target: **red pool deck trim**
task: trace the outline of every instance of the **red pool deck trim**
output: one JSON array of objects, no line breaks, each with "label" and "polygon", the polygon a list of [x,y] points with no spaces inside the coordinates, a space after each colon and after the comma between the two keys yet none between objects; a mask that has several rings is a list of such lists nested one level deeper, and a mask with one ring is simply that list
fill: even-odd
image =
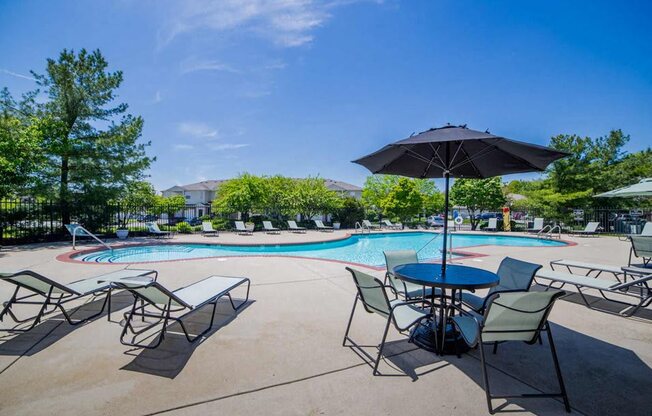
[{"label": "red pool deck trim", "polygon": [[[75,250],[57,255],[56,260],[68,263],[104,265],[133,264],[151,264],[200,260],[226,258],[281,258],[314,260],[323,261],[366,268],[374,270],[385,270],[384,267],[363,264],[335,259],[330,259],[302,256],[280,255],[256,255],[256,254],[233,256],[214,256],[167,260],[136,262],[115,263],[95,262],[85,262],[74,258],[76,257],[92,253],[106,250],[104,247],[98,246],[92,248],[79,251]],[[207,243],[163,241],[154,241],[143,243],[126,243],[111,246],[116,249],[134,247],[186,244],[211,245],[243,247],[266,246],[280,246],[295,245],[318,244],[345,240],[353,236],[348,233],[340,237],[316,241],[304,242],[287,242],[270,244],[250,243],[217,243],[211,242]],[[468,251],[452,249],[452,253],[465,259],[484,257],[489,255]],[[565,240],[558,240],[569,246],[574,246],[578,244],[574,242]],[[487,244],[481,244],[467,247],[489,247],[495,245]],[[526,238],[537,239],[536,237],[526,236],[517,236],[520,238]],[[536,246],[540,248],[560,247],[558,246]],[[391,234],[395,233],[375,233],[370,235]],[[434,260],[429,262],[437,263],[440,260]],[[469,235],[483,235],[481,234],[466,234]],[[506,236],[503,234],[497,234],[500,236]],[[460,259],[453,259],[453,261]]]}]

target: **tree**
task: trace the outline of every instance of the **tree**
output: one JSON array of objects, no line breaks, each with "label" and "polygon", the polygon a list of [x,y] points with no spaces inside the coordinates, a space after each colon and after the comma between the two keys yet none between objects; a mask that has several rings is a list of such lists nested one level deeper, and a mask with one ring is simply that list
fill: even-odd
[{"label": "tree", "polygon": [[115,199],[129,182],[141,179],[153,160],[145,155],[145,149],[150,143],[138,143],[143,128],[143,119],[126,113],[128,106],[124,103],[114,103],[116,89],[121,85],[123,78],[122,71],[107,72],[108,64],[98,49],[92,52],[82,49],[77,53],[64,49],[57,60],[48,59],[46,73],[42,75],[32,72],[38,84],[48,96],[48,100],[41,104],[33,102],[34,93],[23,100],[22,107],[28,109],[37,117],[51,120],[51,126],[43,141],[43,151],[46,162],[40,173],[40,192],[57,197],[62,204],[64,223],[70,222],[68,204],[74,199],[95,202]]},{"label": "tree", "polygon": [[186,205],[186,198],[182,195],[172,195],[167,197],[159,196],[155,196],[155,203],[151,211],[156,215],[161,215],[162,213],[166,213],[169,219],[170,218],[174,217],[175,213],[183,209]]},{"label": "tree", "polygon": [[423,211],[426,216],[436,212],[440,212],[444,209],[445,197],[443,193],[438,190],[434,181],[430,179],[415,179],[415,183],[422,196],[423,202]]},{"label": "tree", "polygon": [[353,228],[356,222],[361,221],[365,218],[365,210],[363,204],[355,198],[350,196],[343,197],[339,208],[336,209],[333,213],[333,221],[340,221],[342,228]]},{"label": "tree", "polygon": [[453,204],[466,207],[469,211],[472,230],[476,229],[478,222],[476,215],[484,211],[497,210],[504,205],[506,201],[502,191],[502,185],[500,176],[486,179],[456,179],[450,190],[450,197]]},{"label": "tree", "polygon": [[341,203],[341,199],[337,193],[327,188],[323,179],[314,177],[308,177],[307,179],[297,179],[293,197],[295,201],[297,211],[301,214],[304,219],[308,220],[318,214],[326,214],[331,213],[338,209]]},{"label": "tree", "polygon": [[259,209],[265,210],[266,192],[267,188],[263,179],[260,177],[246,173],[238,177],[222,183],[218,189],[216,197],[212,204],[213,210],[219,213],[226,214],[242,213],[244,222],[248,220],[249,214]]},{"label": "tree", "polygon": [[378,215],[382,215],[382,202],[387,196],[391,189],[398,183],[399,177],[392,175],[372,175],[367,177],[363,186],[362,197],[362,202],[368,212],[372,212]]},{"label": "tree", "polygon": [[385,215],[392,217],[396,217],[405,222],[421,212],[423,205],[423,197],[417,186],[417,182],[408,178],[401,177],[396,184],[391,189],[385,198],[381,202],[381,207]]},{"label": "tree", "polygon": [[32,184],[41,161],[41,145],[43,138],[43,127],[39,121],[24,122],[18,118],[3,112],[0,116],[0,199],[10,196],[17,196],[22,193],[25,188]]},{"label": "tree", "polygon": [[[172,202],[166,198],[166,201],[161,201],[158,199],[153,186],[149,182],[143,181],[137,181],[128,184],[125,191],[118,200],[119,206],[119,210],[118,214],[120,218],[121,228],[127,228],[128,223],[132,216],[145,210],[153,208],[158,202]],[[184,203],[185,206],[185,198]]]},{"label": "tree", "polygon": [[296,184],[296,180],[279,175],[263,178],[264,192],[264,207],[268,215],[279,220],[287,216],[292,215],[297,213],[293,197],[294,191]]}]

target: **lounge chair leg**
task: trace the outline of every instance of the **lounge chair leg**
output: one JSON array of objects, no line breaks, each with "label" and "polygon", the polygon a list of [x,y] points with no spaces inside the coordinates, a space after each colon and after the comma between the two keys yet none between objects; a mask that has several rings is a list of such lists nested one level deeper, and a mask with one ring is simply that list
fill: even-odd
[{"label": "lounge chair leg", "polygon": [[19,292],[20,286],[17,286],[15,290],[13,295],[8,302],[6,302],[4,307],[2,311],[0,313],[0,321],[2,321],[4,316],[5,315],[9,313],[15,321],[15,316],[11,313],[10,309],[13,304],[16,300],[18,292]]},{"label": "lounge chair leg", "polygon": [[487,370],[486,365],[483,342],[481,337],[478,345],[480,352],[480,356],[482,368],[483,385],[485,392],[488,409],[490,414],[494,414],[494,410],[492,406],[490,390]]},{"label": "lounge chair leg", "polygon": [[373,371],[373,375],[377,375],[381,374],[377,371],[384,347],[384,346],[388,332],[392,317],[392,313],[391,312],[388,318],[387,322],[379,349],[378,355],[375,363]]},{"label": "lounge chair leg", "polygon": [[356,306],[358,301],[359,295],[356,295],[353,306],[348,323],[346,329],[342,344],[342,346],[346,346],[346,343],[352,322]]},{"label": "lounge chair leg", "polygon": [[570,413],[571,410],[561,371],[551,331],[550,325],[546,322],[546,331],[548,335],[548,339],[554,363],[555,369],[564,403],[564,406],[567,413]]},{"label": "lounge chair leg", "polygon": [[493,347],[493,354],[495,355],[497,354],[498,346],[498,342],[496,342],[498,341],[494,342]]}]

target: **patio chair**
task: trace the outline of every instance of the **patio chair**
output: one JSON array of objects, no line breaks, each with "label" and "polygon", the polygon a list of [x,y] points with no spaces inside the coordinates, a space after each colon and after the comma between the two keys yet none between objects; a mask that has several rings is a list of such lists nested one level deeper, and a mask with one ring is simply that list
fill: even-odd
[{"label": "patio chair", "polygon": [[599,222],[589,222],[585,227],[585,229],[583,230],[574,231],[572,234],[576,236],[598,236],[598,231],[600,227],[601,227]]},{"label": "patio chair", "polygon": [[271,222],[272,221],[263,221],[263,227],[266,233],[269,234],[280,234],[281,232],[281,230],[280,229],[273,226]]},{"label": "patio chair", "polygon": [[[378,368],[379,364],[390,325],[393,324],[398,331],[402,333],[417,325],[430,316],[429,312],[416,307],[415,304],[430,304],[425,300],[403,301],[396,299],[390,300],[381,281],[367,274],[347,267],[346,269],[351,273],[357,289],[357,293],[346,329],[342,345],[347,346],[354,347],[374,363],[373,370],[373,375],[379,375]],[[351,325],[357,304],[360,299],[365,310],[369,313],[375,313],[387,319],[378,354],[375,358],[359,347],[349,336]],[[347,345],[348,340],[351,344]]]},{"label": "patio chair", "polygon": [[[648,275],[632,276],[632,280],[621,283],[609,280],[544,269],[539,269],[535,276],[535,282],[538,283],[538,279],[544,279],[550,281],[549,285],[542,285],[547,289],[561,289],[567,284],[575,287],[587,307],[592,308],[591,304],[585,296],[583,290],[590,289],[597,290],[604,299],[612,302],[621,304],[627,306],[618,313],[624,316],[632,316],[639,308],[646,307],[652,302],[652,289],[649,284],[652,279],[652,269]],[[623,297],[632,297],[639,301],[636,303],[629,303],[622,300],[613,298],[613,296],[607,296],[607,294],[616,295]],[[559,283],[559,286],[554,286],[555,283]]]},{"label": "patio chair", "polygon": [[[44,316],[52,313],[59,309],[68,323],[72,325],[76,325],[90,320],[102,314],[107,304],[109,319],[111,310],[111,296],[112,282],[121,279],[152,276],[155,281],[158,273],[153,270],[135,270],[125,269],[85,279],[66,284],[57,282],[31,270],[26,270],[15,272],[0,272],[0,280],[13,284],[16,288],[9,301],[5,302],[0,315],[0,322],[7,314],[15,323],[20,324],[33,321],[26,329],[9,329],[4,331],[26,332],[35,327]],[[95,298],[102,295],[106,295],[100,311],[83,319],[74,321],[71,316],[76,309],[70,313],[63,307],[68,303],[89,296]],[[39,305],[40,309],[37,314],[31,317],[20,319],[14,313],[15,305]],[[21,290],[30,294],[18,295]]]},{"label": "patio chair", "polygon": [[74,223],[72,224],[65,224],[64,226],[69,233],[72,237],[72,243],[73,249],[76,249],[76,239],[79,237],[90,238],[100,242],[100,243],[105,244],[104,242],[100,240],[98,236],[102,236],[102,234],[95,235],[89,231],[79,224]]},{"label": "patio chair", "polygon": [[294,233],[306,233],[306,228],[297,226],[296,222],[293,220],[288,220],[287,223],[288,223],[289,231],[290,231]]},{"label": "patio chair", "polygon": [[552,270],[555,270],[555,266],[561,266],[566,268],[569,273],[573,274],[573,269],[579,269],[586,270],[585,276],[590,276],[592,273],[597,272],[593,277],[598,277],[603,273],[611,273],[617,281],[622,282],[621,277],[625,277],[626,273],[622,267],[600,264],[564,259],[550,261],[550,266]]},{"label": "patio chair", "polygon": [[401,223],[393,224],[389,219],[385,219],[381,222],[389,229],[396,229],[394,230],[402,229],[403,227]]},{"label": "patio chair", "polygon": [[643,262],[643,266],[647,267],[652,259],[652,237],[644,236],[631,236],[631,245],[628,264],[630,267],[632,264],[632,256],[641,258]]},{"label": "patio chair", "polygon": [[542,265],[526,262],[509,257],[505,257],[501,262],[497,272],[500,279],[498,285],[491,288],[486,297],[480,297],[471,293],[465,292],[461,293],[461,299],[463,303],[478,313],[483,313],[491,296],[496,293],[519,292],[528,292],[537,271],[542,268]]},{"label": "patio chair", "polygon": [[[483,384],[489,413],[494,414],[492,399],[531,398],[542,398],[561,397],[563,401],[566,412],[570,412],[570,406],[561,371],[548,319],[549,314],[556,300],[564,295],[563,291],[541,292],[496,293],[490,296],[483,317],[460,310],[460,314],[451,318],[454,325],[466,343],[471,347],[478,346],[482,368]],[[549,345],[559,386],[559,392],[549,393],[540,393],[497,395],[491,393],[483,343],[490,343],[520,341],[532,345],[539,339],[541,332],[546,332]]]},{"label": "patio chair", "polygon": [[174,234],[170,231],[161,231],[157,223],[153,222],[148,222],[147,224],[146,222],[147,231],[148,235],[157,237],[158,238],[163,237],[167,238],[171,238]]},{"label": "patio chair", "polygon": [[209,221],[203,221],[202,224],[202,235],[205,236],[219,236],[219,235],[218,231],[214,229],[211,222]]},{"label": "patio chair", "polygon": [[[134,302],[130,312],[125,313],[125,323],[120,338],[120,342],[125,345],[141,348],[153,349],[159,346],[166,334],[169,321],[178,322],[188,342],[193,343],[202,337],[211,330],[218,301],[226,295],[232,307],[235,312],[245,305],[249,297],[250,279],[242,277],[211,276],[187,286],[171,291],[159,283],[154,281],[147,283],[125,279],[114,283],[115,287],[127,290],[134,295]],[[189,333],[183,321],[184,318],[202,308],[212,304],[211,319],[207,328],[197,335],[193,336]],[[156,341],[152,344],[144,344],[136,341],[136,337],[161,324],[161,328]],[[238,305],[234,304],[230,291],[246,283],[247,285],[246,298]],[[134,327],[132,323],[135,317],[146,318],[154,318],[153,322],[143,327]],[[130,340],[124,340],[128,333],[132,335]],[[148,335],[145,339],[151,339]]]},{"label": "patio chair", "polygon": [[234,222],[237,233],[237,234],[242,235],[253,235],[253,230],[247,228],[244,223],[243,221],[236,221]]},{"label": "patio chair", "polygon": [[485,231],[497,231],[498,229],[498,222],[497,218],[489,218],[487,227],[484,228]]},{"label": "patio chair", "polygon": [[533,223],[533,227],[528,229],[527,230],[528,233],[537,233],[541,231],[544,227],[544,218],[535,218]]},{"label": "patio chair", "polygon": [[364,219],[366,220],[362,220],[362,224],[370,230],[373,229],[379,229],[382,227],[378,224],[374,224],[370,222],[371,221]]},{"label": "patio chair", "polygon": [[[385,277],[385,284],[389,281],[390,286],[395,293],[407,300],[430,298],[432,295],[432,289],[399,279],[395,276],[393,271],[396,266],[411,263],[418,263],[418,258],[415,250],[393,250],[384,252],[387,270]],[[440,293],[437,288],[436,294],[438,297]]]},{"label": "patio chair", "polygon": [[325,226],[321,220],[314,220],[314,222],[318,230],[322,232],[333,232],[334,230],[332,226]]}]

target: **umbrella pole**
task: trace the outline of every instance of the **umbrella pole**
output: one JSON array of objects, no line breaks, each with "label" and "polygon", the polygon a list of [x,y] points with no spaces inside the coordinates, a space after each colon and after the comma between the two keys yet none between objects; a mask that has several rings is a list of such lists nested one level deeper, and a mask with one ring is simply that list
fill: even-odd
[{"label": "umbrella pole", "polygon": [[450,175],[449,171],[445,171],[445,207],[444,218],[443,231],[444,235],[443,242],[443,247],[442,272],[442,276],[445,276],[446,271],[447,257],[447,244],[448,224],[449,202],[449,183]]}]

